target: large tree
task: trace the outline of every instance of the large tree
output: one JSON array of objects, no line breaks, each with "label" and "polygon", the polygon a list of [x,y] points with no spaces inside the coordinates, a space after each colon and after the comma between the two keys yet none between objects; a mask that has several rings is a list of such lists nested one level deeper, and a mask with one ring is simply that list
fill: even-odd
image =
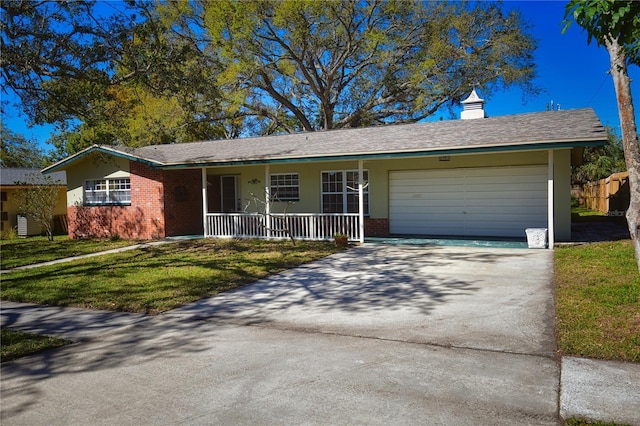
[{"label": "large tree", "polygon": [[34,141],[28,139],[22,135],[14,132],[6,128],[0,123],[0,167],[7,168],[41,168],[45,166],[46,162],[46,157],[43,151],[37,145]]},{"label": "large tree", "polygon": [[234,135],[233,124],[225,121],[212,75],[217,70],[216,59],[209,46],[172,32],[159,17],[151,1],[99,2],[90,0],[66,1],[45,1],[16,0],[2,3],[0,75],[3,91],[16,94],[24,111],[34,124],[50,123],[58,125],[60,132],[52,141],[63,154],[70,154],[93,143],[137,145],[211,139]]},{"label": "large tree", "polygon": [[[101,92],[105,86],[130,77],[125,76],[114,79],[114,68],[119,64],[135,24],[135,15],[127,13],[124,3],[121,13],[102,15],[94,1],[46,1],[14,0],[1,3],[2,17],[0,21],[2,32],[1,43],[2,55],[0,59],[3,91],[11,90],[20,96],[21,105],[35,124],[59,122],[69,118],[83,119],[92,115],[90,100]],[[141,72],[145,69],[143,64],[135,72]]]},{"label": "large tree", "polygon": [[[2,3],[2,86],[20,96],[24,108],[35,123],[55,123],[70,131],[57,138],[58,145],[70,153],[91,143],[143,144],[361,126],[416,121],[435,113],[442,107],[455,105],[475,86],[482,86],[484,95],[514,84],[532,91],[534,41],[518,13],[505,14],[497,3],[470,3],[386,1],[217,1],[125,2],[64,1],[38,2],[18,0]],[[156,105],[170,105],[164,112]]]},{"label": "large tree", "polygon": [[612,76],[618,104],[626,166],[629,173],[630,195],[630,204],[626,214],[629,230],[634,244],[637,263],[640,271],[640,151],[629,77],[627,69],[628,65],[640,66],[640,2],[630,1],[596,0],[571,0],[566,7],[565,22],[569,23],[568,19],[572,18],[587,31],[589,43],[595,39],[598,45],[605,46],[610,56],[610,72]]},{"label": "large tree", "polygon": [[421,2],[361,0],[341,1],[266,0],[249,2],[200,0],[190,3],[191,11],[185,14],[182,3],[170,5],[163,12],[177,21],[176,30],[201,37],[206,34],[207,40],[217,51],[224,71],[218,75],[217,84],[235,93],[236,109],[260,120],[262,132],[324,130],[389,123],[414,122],[431,115],[444,106],[456,104],[475,86],[481,86],[487,96],[496,89],[516,84],[533,91],[530,82],[534,74],[533,52],[535,44],[519,14],[515,12],[505,14],[498,3]]}]

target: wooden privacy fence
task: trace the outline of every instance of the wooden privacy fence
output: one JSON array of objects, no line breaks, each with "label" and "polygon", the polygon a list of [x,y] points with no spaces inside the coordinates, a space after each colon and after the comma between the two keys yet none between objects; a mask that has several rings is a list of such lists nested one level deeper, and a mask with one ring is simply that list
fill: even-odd
[{"label": "wooden privacy fence", "polygon": [[609,215],[624,215],[629,206],[630,199],[629,180],[629,175],[627,171],[613,174],[607,178],[592,182],[589,182],[584,185],[584,190],[585,206],[590,209],[599,211]]}]

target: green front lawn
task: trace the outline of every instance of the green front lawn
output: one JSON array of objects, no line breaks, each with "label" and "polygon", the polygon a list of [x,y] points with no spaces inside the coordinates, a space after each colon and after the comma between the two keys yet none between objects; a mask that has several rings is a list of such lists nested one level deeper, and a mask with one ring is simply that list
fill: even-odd
[{"label": "green front lawn", "polygon": [[21,266],[45,262],[62,258],[83,255],[125,246],[130,245],[137,244],[137,241],[119,240],[71,240],[64,236],[54,238],[54,242],[49,242],[46,237],[32,237],[21,239],[16,239],[0,240],[0,269],[9,269]]},{"label": "green front lawn", "polygon": [[[286,241],[228,240],[196,240],[179,242],[34,269],[3,274],[0,299],[44,304],[148,313],[152,314],[168,310],[196,300],[238,287],[274,273],[326,256],[339,250],[332,243],[300,242],[295,246]],[[559,350],[565,354],[579,356],[640,362],[640,275],[637,271],[631,242],[627,240],[555,248],[557,330]],[[34,263],[32,259],[46,254],[48,258],[65,257],[77,254],[82,250],[96,251],[132,243],[124,241],[53,241],[29,239],[2,242],[2,264]]]},{"label": "green front lawn", "polygon": [[63,346],[72,343],[70,341],[53,337],[45,336],[9,329],[2,329],[0,332],[0,362],[8,361],[41,351]]},{"label": "green front lawn", "polygon": [[633,247],[630,240],[610,242],[594,243],[577,246],[555,248],[556,304],[558,341],[559,349],[562,353],[578,356],[640,362],[640,277],[635,260]]},{"label": "green front lawn", "polygon": [[571,212],[581,218],[594,217],[601,217],[605,218],[607,217],[604,213],[594,210],[589,209],[583,206],[574,206],[576,207],[572,207]]},{"label": "green front lawn", "polygon": [[567,419],[564,423],[565,426],[628,426],[612,422],[594,421],[576,417],[572,417],[574,418]]},{"label": "green front lawn", "polygon": [[72,262],[3,274],[0,297],[4,300],[42,304],[156,314],[221,292],[230,290],[283,270],[329,255],[339,250],[331,242],[297,242],[296,247],[287,241],[231,240],[207,240],[184,241],[80,260]]}]

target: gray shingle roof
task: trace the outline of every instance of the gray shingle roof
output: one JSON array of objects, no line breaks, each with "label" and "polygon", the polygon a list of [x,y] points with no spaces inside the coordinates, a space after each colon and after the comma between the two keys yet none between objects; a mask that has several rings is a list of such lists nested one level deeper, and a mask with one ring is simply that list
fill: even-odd
[{"label": "gray shingle roof", "polygon": [[5,186],[16,186],[26,182],[32,184],[47,184],[51,183],[50,178],[55,183],[61,185],[66,185],[66,172],[55,172],[48,175],[48,177],[43,176],[39,169],[23,168],[0,168],[0,185]]},{"label": "gray shingle roof", "polygon": [[[463,152],[493,149],[542,149],[563,143],[567,146],[574,146],[606,142],[607,136],[604,128],[593,110],[589,109],[554,111],[502,116],[482,119],[445,121],[292,134],[285,135],[150,146],[139,148],[117,147],[104,147],[105,149],[150,162],[159,167],[226,164],[254,162],[287,161],[374,156],[379,157],[418,153]],[[68,159],[49,168],[53,170],[63,168]]]}]

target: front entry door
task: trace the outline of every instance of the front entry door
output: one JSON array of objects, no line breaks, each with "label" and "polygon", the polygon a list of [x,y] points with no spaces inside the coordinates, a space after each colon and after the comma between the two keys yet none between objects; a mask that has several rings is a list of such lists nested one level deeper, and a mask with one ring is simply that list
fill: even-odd
[{"label": "front entry door", "polygon": [[222,212],[226,213],[239,211],[238,188],[238,183],[237,176],[233,175],[228,175],[224,176],[221,176],[221,202]]}]

